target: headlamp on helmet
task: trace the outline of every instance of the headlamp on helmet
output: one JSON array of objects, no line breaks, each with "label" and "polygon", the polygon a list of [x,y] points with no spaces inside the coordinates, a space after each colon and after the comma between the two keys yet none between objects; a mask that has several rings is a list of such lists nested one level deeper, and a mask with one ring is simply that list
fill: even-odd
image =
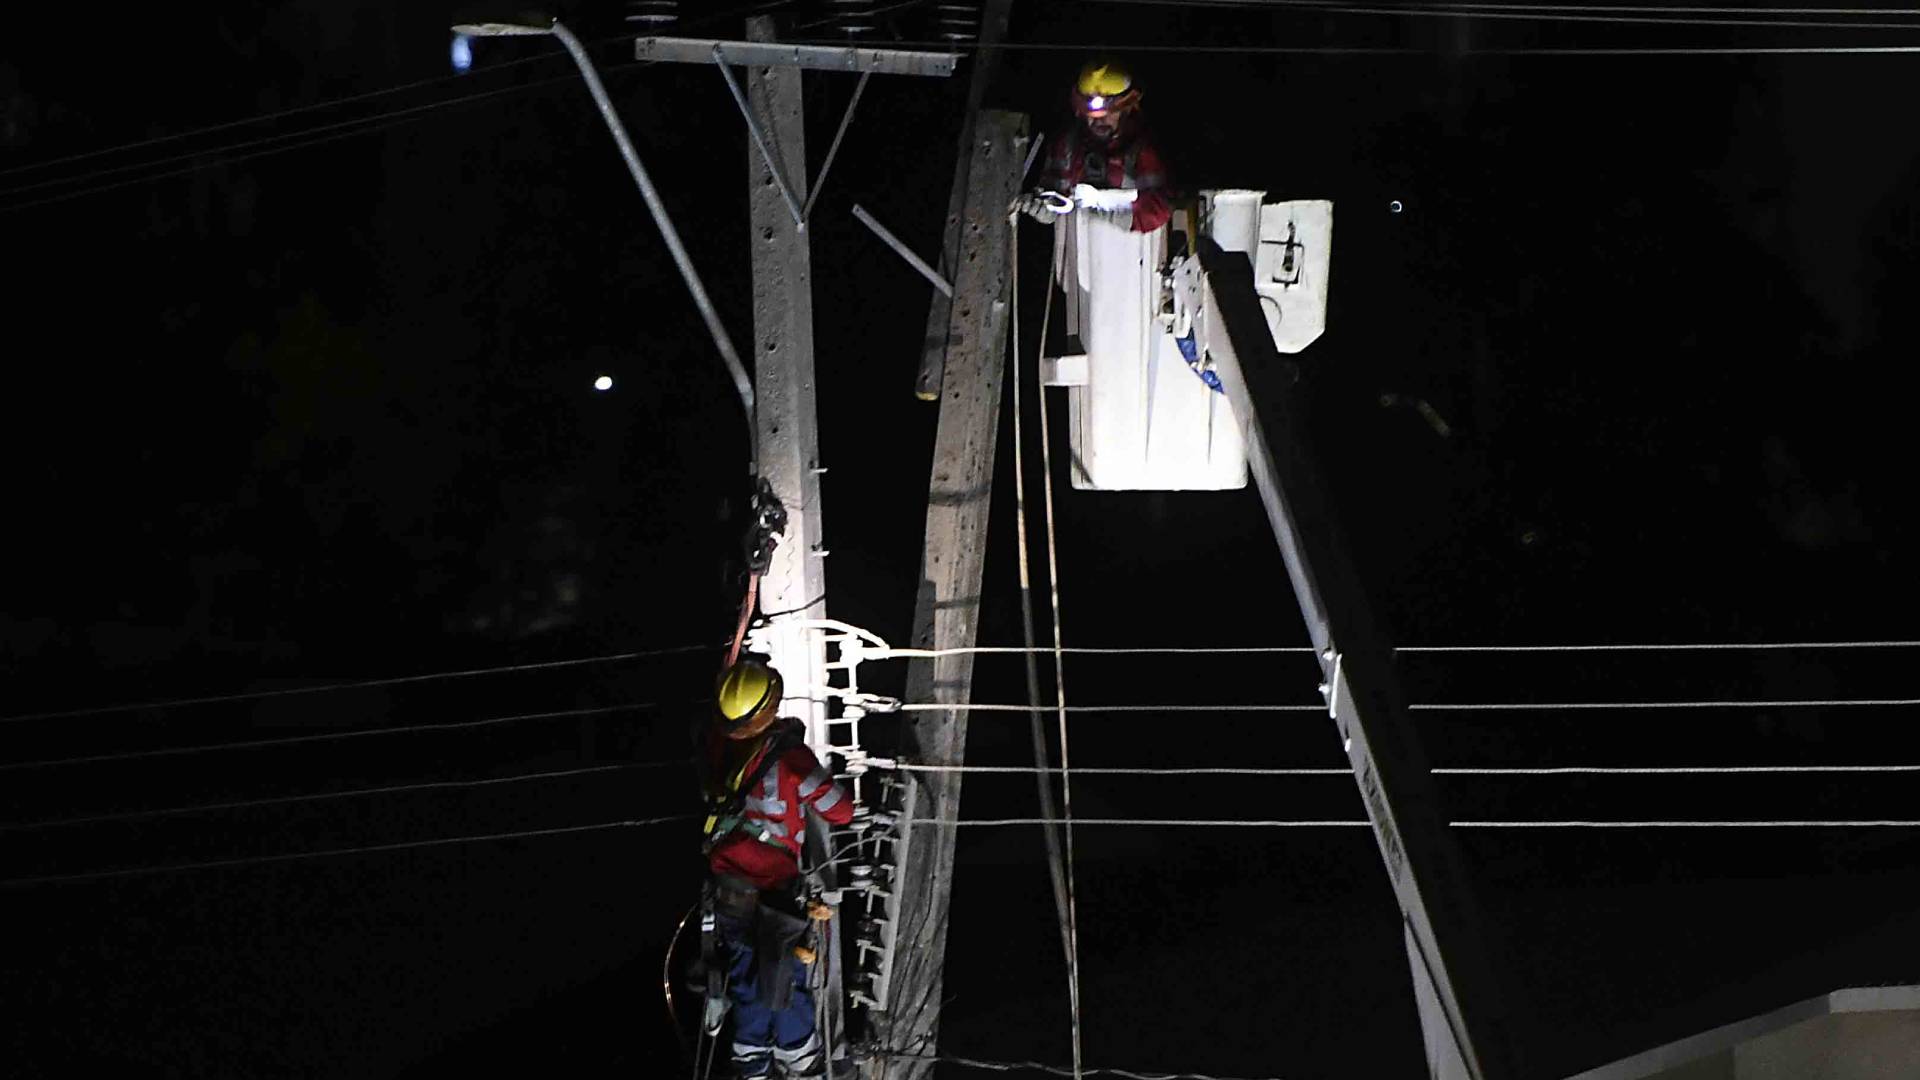
[{"label": "headlamp on helmet", "polygon": [[1090,64],[1081,71],[1075,87],[1074,102],[1076,110],[1082,117],[1094,119],[1123,114],[1137,106],[1141,95],[1128,71],[1117,63],[1107,61]]}]

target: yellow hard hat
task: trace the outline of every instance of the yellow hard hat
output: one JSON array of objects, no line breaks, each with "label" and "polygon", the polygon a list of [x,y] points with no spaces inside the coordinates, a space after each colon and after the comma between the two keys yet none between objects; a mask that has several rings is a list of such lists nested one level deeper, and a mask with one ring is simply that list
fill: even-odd
[{"label": "yellow hard hat", "polygon": [[1083,117],[1102,117],[1127,111],[1137,106],[1141,95],[1129,71],[1117,62],[1108,60],[1092,62],[1083,68],[1076,82],[1074,98],[1076,110]]},{"label": "yellow hard hat", "polygon": [[740,739],[750,738],[762,732],[773,722],[782,697],[782,679],[778,672],[766,663],[751,659],[742,659],[723,671],[715,683],[716,721],[729,738]]}]

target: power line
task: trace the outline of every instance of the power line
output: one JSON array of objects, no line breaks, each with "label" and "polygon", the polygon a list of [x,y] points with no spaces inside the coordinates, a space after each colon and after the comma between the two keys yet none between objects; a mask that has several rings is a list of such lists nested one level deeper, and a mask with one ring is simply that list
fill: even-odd
[{"label": "power line", "polygon": [[[957,1065],[961,1067],[1003,1072],[1034,1071],[1069,1077],[1076,1076],[1076,1070],[1032,1061],[992,1061],[952,1055],[926,1055],[882,1051],[877,1056],[893,1060]],[[1170,1073],[1144,1072],[1118,1068],[1083,1067],[1077,1070],[1078,1075],[1119,1077],[1125,1080],[1253,1080],[1249,1078],[1226,1077],[1194,1072]]]},{"label": "power line", "polygon": [[[1874,765],[1593,766],[1509,767],[1437,767],[1429,770],[1431,775],[1477,776],[1630,775],[1703,775],[1898,773],[1920,772],[1920,764],[1888,764]],[[1069,771],[1074,775],[1173,776],[1204,775],[1255,776],[1352,776],[1351,767],[1175,767],[1075,767]],[[917,772],[1008,774],[1024,774],[1041,771],[1029,766],[934,765],[911,763],[870,763],[868,767]],[[1053,768],[1044,771],[1057,774],[1063,770]]]},{"label": "power line", "polygon": [[1920,647],[1920,640],[1862,640],[1858,641],[1813,641],[1762,643],[1751,642],[1691,643],[1518,645],[1451,645],[1399,647],[1395,651],[1399,653],[1433,654],[1446,653],[1501,653],[1702,651],[1861,649]]},{"label": "power line", "polygon": [[435,790],[464,789],[641,769],[660,768],[687,764],[680,761],[626,763],[541,772],[475,780],[422,782],[319,793],[312,793],[129,811],[20,823],[0,823],[0,833],[34,830],[257,807],[315,802],[376,795]]},{"label": "power line", "polygon": [[[1073,818],[1075,825],[1234,828],[1322,827],[1369,827],[1371,823],[1365,820],[1311,820],[1289,819],[1264,820],[1220,819],[1143,819],[1121,818]],[[912,824],[963,827],[989,827],[1062,823],[1063,819],[1038,817],[982,819],[922,818],[911,818]]]},{"label": "power line", "polygon": [[1330,0],[1082,0],[1086,2],[1152,7],[1230,9],[1249,11],[1298,11],[1312,13],[1382,16],[1520,20],[1532,22],[1561,22],[1630,25],[1668,25],[1692,28],[1750,28],[1920,30],[1920,22],[1866,22],[1858,19],[1814,20],[1784,18],[1734,18],[1696,15],[1600,14],[1605,8],[1584,8],[1582,13],[1564,11],[1550,5],[1520,5],[1509,11],[1504,4],[1416,4],[1403,7],[1376,7]]},{"label": "power line", "polygon": [[1736,708],[1857,707],[1920,706],[1920,699],[1903,699],[1873,699],[1678,701],[1524,703],[1520,702],[1496,703],[1444,703],[1414,704],[1407,707],[1412,711],[1545,711],[1568,710]]},{"label": "power line", "polygon": [[1853,828],[1920,827],[1920,820],[1873,819],[1869,820],[1790,820],[1722,821],[1680,820],[1604,821],[1582,820],[1540,821],[1451,821],[1450,826],[1464,828],[1780,828]]},{"label": "power line", "polygon": [[[19,165],[0,170],[0,179],[17,174],[148,147],[374,99],[438,84],[476,78],[473,74],[464,72],[433,77],[276,111],[152,137],[136,141]],[[761,12],[785,5],[791,0],[773,0],[765,3],[698,17],[690,21],[690,25]],[[561,50],[486,64],[484,72],[489,73],[565,57]],[[631,35],[623,34],[597,39],[587,43],[588,47],[597,47],[617,41],[627,40]],[[440,104],[455,103],[468,95],[457,95]]]},{"label": "power line", "polygon": [[563,668],[702,651],[711,648],[703,644],[674,647],[564,660],[538,662],[383,678],[168,700],[92,707],[0,717],[0,724],[124,712],[174,708],[186,706],[268,698],[500,674]]},{"label": "power line", "polygon": [[993,703],[987,704],[965,703],[902,703],[881,711],[919,712],[926,711],[988,712],[1053,712],[1061,708],[1070,713],[1110,712],[1115,713],[1150,712],[1327,712],[1326,705],[1224,704],[1220,705],[1166,704],[1039,706]]},{"label": "power line", "polygon": [[[140,140],[20,165],[0,170],[0,178],[56,166],[139,149],[359,102],[460,79],[473,78],[469,74],[457,73],[429,78],[267,113],[152,137]],[[561,57],[565,54],[555,53],[527,57],[489,65],[490,72]]]},{"label": "power line", "polygon": [[448,845],[543,837],[655,825],[696,819],[697,815],[682,815],[562,827],[440,838],[384,844],[182,863],[122,868],[109,870],[0,880],[0,887],[15,888],[197,870],[265,864],[351,855],[417,849]]},{"label": "power line", "polygon": [[[1138,646],[1134,647],[1063,647],[1056,651],[1068,655],[1208,654],[1312,654],[1311,647],[1272,647],[1266,646],[1180,647]],[[866,651],[862,657],[878,659],[917,658],[933,658],[956,655],[1055,653],[1056,649],[1045,646],[1026,647],[1012,646],[973,646],[937,649],[892,648]]]},{"label": "power line", "polygon": [[[1624,821],[1564,820],[1507,821],[1499,820],[1452,820],[1447,825],[1458,828],[1835,828],[1920,827],[1920,820],[1865,819],[1857,820],[1648,820]],[[1190,819],[1074,818],[1075,825],[1226,828],[1271,828],[1370,827],[1372,823],[1366,820],[1246,819]],[[1043,818],[958,819],[946,818],[913,818],[913,824],[965,827],[982,826],[988,827],[1049,824],[1060,819]]]},{"label": "power line", "polygon": [[616,705],[510,715],[470,721],[407,725],[315,734],[122,752],[55,759],[0,763],[0,772],[39,768],[47,768],[193,754],[238,749],[280,746],[414,733],[473,729],[516,722],[598,715],[624,711],[660,708],[659,703],[630,703]]},{"label": "power line", "polygon": [[[1035,42],[957,43],[949,41],[894,41],[889,47],[984,51],[989,49],[1086,53],[1162,53],[1232,55],[1337,55],[1360,56],[1394,55],[1431,57],[1440,54],[1434,49],[1389,46],[1304,46],[1224,45],[1069,42]],[[1920,45],[1902,46],[1695,47],[1549,48],[1521,47],[1466,47],[1446,55],[1519,56],[1746,56],[1775,55],[1903,55],[1920,53]],[[792,41],[792,44],[837,45],[845,43],[831,40]]]},{"label": "power line", "polygon": [[[388,112],[369,117],[287,135],[264,137],[228,147],[177,157],[172,160],[222,153],[226,150],[286,140],[295,140],[250,153],[220,157],[216,160],[200,160],[178,168],[28,201],[0,206],[0,213],[32,208],[191,173],[206,168],[217,167],[309,147],[388,129],[412,120],[431,110],[453,106],[467,106],[506,94],[569,81],[577,76],[564,75]],[[319,130],[333,130],[332,134],[297,139]],[[642,65],[637,63],[609,68],[609,72]],[[106,175],[120,170],[102,170],[97,175]]]},{"label": "power line", "polygon": [[[1545,653],[1782,650],[1920,648],[1920,640],[1885,640],[1762,642],[1548,644],[1544,645],[1455,645],[1401,646],[1394,649],[1395,653],[1418,654],[1467,653]],[[1313,648],[1300,646],[1146,646],[1110,647],[1065,647],[1062,651],[1069,655],[1239,655],[1312,654]],[[954,655],[1047,654],[1053,651],[1049,646],[975,646],[940,649],[889,648],[867,650],[862,657],[869,659],[930,658]]]}]

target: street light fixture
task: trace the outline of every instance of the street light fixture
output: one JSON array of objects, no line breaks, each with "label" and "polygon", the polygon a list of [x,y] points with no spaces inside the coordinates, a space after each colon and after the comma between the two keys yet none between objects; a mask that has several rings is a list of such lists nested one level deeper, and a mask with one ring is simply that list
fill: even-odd
[{"label": "street light fixture", "polygon": [[734,382],[746,414],[750,438],[754,428],[755,402],[752,381],[731,341],[652,182],[610,100],[603,85],[581,41],[557,19],[529,14],[506,21],[476,21],[452,25],[453,33],[476,37],[553,36],[560,41],[575,61],[606,124],[654,220]]}]

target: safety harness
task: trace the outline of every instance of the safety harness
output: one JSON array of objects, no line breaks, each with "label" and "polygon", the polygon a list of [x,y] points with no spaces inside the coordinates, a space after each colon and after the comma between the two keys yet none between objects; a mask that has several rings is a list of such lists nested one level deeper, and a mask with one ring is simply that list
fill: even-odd
[{"label": "safety harness", "polygon": [[719,843],[736,831],[744,831],[761,842],[777,847],[782,845],[769,831],[747,818],[744,808],[748,793],[756,790],[767,774],[787,751],[804,742],[801,735],[794,725],[782,724],[762,738],[762,745],[745,759],[730,779],[716,785],[710,782],[707,786],[708,815],[704,827],[703,854],[710,854]]}]

